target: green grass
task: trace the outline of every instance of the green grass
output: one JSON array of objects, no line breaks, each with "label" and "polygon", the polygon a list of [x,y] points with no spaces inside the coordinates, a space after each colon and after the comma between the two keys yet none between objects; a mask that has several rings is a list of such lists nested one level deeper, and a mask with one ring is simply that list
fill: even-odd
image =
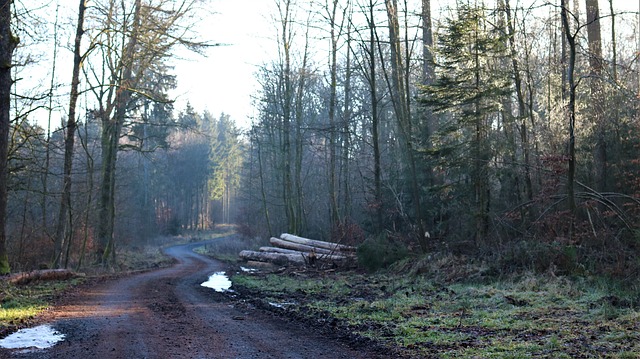
[{"label": "green grass", "polygon": [[47,281],[32,283],[28,285],[14,285],[4,281],[0,281],[0,328],[20,327],[26,324],[51,305],[52,299],[59,293],[82,282],[83,278],[76,278],[62,281]]},{"label": "green grass", "polygon": [[[613,358],[628,358],[640,352],[640,313],[621,298],[611,300],[611,287],[598,285],[598,281],[570,280],[566,278],[537,276],[530,274],[505,280],[481,283],[455,283],[444,285],[426,276],[410,276],[390,273],[366,275],[354,272],[329,274],[271,274],[267,275],[244,273],[232,277],[233,285],[252,293],[258,298],[262,294],[283,301],[292,300],[300,304],[287,309],[298,311],[312,318],[320,313],[327,313],[365,337],[371,338],[411,356],[434,356],[448,358],[569,358],[578,356]],[[621,290],[616,295],[625,295]]]}]

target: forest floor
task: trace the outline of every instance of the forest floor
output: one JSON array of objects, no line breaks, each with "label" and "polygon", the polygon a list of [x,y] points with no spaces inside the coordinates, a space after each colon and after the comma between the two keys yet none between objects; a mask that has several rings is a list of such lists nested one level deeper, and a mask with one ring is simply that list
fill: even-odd
[{"label": "forest floor", "polygon": [[[128,275],[88,280],[57,300],[57,305],[30,320],[28,324],[49,322],[68,337],[49,350],[28,352],[0,349],[0,358],[60,358],[83,357],[114,358],[156,358],[175,357],[208,358],[391,358],[640,358],[640,312],[636,303],[609,282],[524,273],[497,280],[481,280],[476,274],[482,270],[450,257],[434,260],[430,271],[409,274],[403,268],[372,274],[356,270],[347,271],[284,268],[250,271],[237,261],[238,250],[259,246],[258,242],[233,236],[206,244],[190,243],[167,249],[166,253],[177,260],[173,266]],[[231,291],[220,293],[200,285],[210,274],[223,271],[232,281]],[[137,266],[156,267],[138,262]],[[138,261],[132,256],[129,263]]]},{"label": "forest floor", "polygon": [[[234,300],[335,333],[351,342],[388,353],[388,357],[405,358],[640,358],[640,312],[638,300],[610,281],[594,278],[569,278],[548,273],[544,275],[528,273],[515,274],[503,279],[483,278],[481,266],[474,266],[463,258],[445,256],[430,261],[427,271],[418,273],[401,266],[388,271],[371,274],[356,270],[343,271],[304,269],[284,269],[249,271],[239,266],[232,277]],[[223,243],[217,243],[203,248],[212,256],[234,252]]]}]

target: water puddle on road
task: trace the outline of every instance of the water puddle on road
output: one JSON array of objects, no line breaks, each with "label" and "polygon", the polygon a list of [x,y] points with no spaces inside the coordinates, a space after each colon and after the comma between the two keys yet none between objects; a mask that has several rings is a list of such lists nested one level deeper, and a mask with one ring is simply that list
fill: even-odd
[{"label": "water puddle on road", "polygon": [[0,347],[7,349],[28,349],[32,348],[41,349],[48,349],[64,339],[65,335],[57,331],[49,325],[41,325],[36,327],[30,328],[22,329],[0,340]]},{"label": "water puddle on road", "polygon": [[231,291],[230,288],[232,283],[229,279],[224,272],[216,272],[209,277],[209,279],[201,284],[202,286],[214,289],[217,292],[226,292]]}]

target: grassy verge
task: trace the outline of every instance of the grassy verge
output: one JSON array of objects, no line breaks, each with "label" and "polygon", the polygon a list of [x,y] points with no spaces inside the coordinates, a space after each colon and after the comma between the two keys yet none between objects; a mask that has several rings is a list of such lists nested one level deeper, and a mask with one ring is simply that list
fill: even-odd
[{"label": "grassy verge", "polygon": [[250,293],[254,299],[279,310],[320,323],[342,328],[375,341],[404,357],[473,358],[565,358],[583,357],[640,358],[640,313],[632,302],[605,282],[572,281],[565,278],[552,276],[544,277],[527,274],[505,280],[480,283],[457,282],[445,284],[425,275],[410,276],[394,273],[369,275],[355,272],[333,273],[291,272],[285,275],[244,273],[233,276],[234,287],[241,292]]},{"label": "grassy verge", "polygon": [[37,315],[50,306],[55,297],[66,290],[79,284],[85,279],[83,278],[74,278],[72,279],[57,281],[35,282],[28,285],[14,285],[0,279],[0,338],[19,328],[30,325]]}]

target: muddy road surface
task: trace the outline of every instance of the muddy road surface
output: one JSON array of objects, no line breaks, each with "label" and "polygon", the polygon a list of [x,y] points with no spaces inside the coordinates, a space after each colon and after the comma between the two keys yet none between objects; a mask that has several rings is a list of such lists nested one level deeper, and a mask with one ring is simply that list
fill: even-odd
[{"label": "muddy road surface", "polygon": [[66,335],[66,339],[49,349],[33,351],[10,350],[0,349],[0,358],[88,358],[92,359],[113,358],[133,359],[137,358],[284,358],[374,358],[378,355],[350,348],[338,338],[319,332],[302,324],[280,318],[250,307],[237,305],[212,289],[200,286],[212,273],[225,270],[223,263],[195,253],[193,249],[208,242],[201,242],[167,248],[166,253],[178,261],[173,267],[107,281],[89,287],[47,313],[54,328]]}]

